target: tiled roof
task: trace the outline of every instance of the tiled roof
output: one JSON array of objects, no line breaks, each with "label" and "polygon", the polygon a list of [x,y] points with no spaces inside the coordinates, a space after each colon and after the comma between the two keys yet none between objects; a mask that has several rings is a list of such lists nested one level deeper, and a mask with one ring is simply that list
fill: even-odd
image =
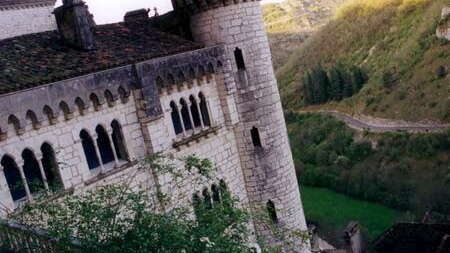
[{"label": "tiled roof", "polygon": [[0,0],[0,7],[10,6],[25,5],[31,5],[48,4],[55,4],[56,0]]},{"label": "tiled roof", "polygon": [[204,46],[172,35],[162,33],[144,25],[132,29],[121,23],[96,26],[94,34],[97,49],[93,51],[81,51],[67,46],[59,39],[56,31],[25,35],[0,41],[0,94],[4,94],[82,75],[103,70],[160,57],[198,49]]}]

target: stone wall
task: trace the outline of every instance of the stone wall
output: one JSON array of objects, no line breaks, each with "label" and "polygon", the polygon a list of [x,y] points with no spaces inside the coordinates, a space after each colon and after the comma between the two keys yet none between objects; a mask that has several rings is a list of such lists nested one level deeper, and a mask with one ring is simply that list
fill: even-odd
[{"label": "stone wall", "polygon": [[36,6],[16,7],[14,8],[0,9],[0,40],[21,35],[40,32],[54,30],[56,30],[56,21],[52,13],[54,6],[52,5],[40,5]]},{"label": "stone wall", "polygon": [[[236,87],[227,90],[225,94],[233,97],[236,104],[240,121],[234,127],[243,172],[250,204],[257,211],[266,210],[266,206],[270,199],[275,205],[277,222],[281,227],[306,231],[306,225],[292,157],[288,140],[287,133],[276,80],[273,70],[270,50],[266,33],[264,29],[261,10],[259,2],[244,2],[201,12],[191,16],[191,26],[194,39],[209,45],[225,43],[229,59],[233,59],[230,65],[224,65],[224,87]],[[276,240],[269,239],[271,236],[264,226],[257,227],[257,231],[271,243],[278,244]],[[259,133],[260,143],[255,142],[252,137],[252,129]],[[237,49],[241,50],[244,64],[236,64],[240,61],[236,56]],[[304,245],[302,251],[309,252],[308,245]],[[297,251],[301,248],[297,244]]]},{"label": "stone wall", "polygon": [[445,7],[447,8],[443,8],[442,13],[442,18],[440,23],[437,29],[436,34],[438,38],[447,39],[449,42],[450,40],[450,7]]}]

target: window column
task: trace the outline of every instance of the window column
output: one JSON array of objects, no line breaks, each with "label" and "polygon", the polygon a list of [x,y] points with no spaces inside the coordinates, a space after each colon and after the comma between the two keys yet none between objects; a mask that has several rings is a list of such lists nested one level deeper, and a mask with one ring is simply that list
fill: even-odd
[{"label": "window column", "polygon": [[47,178],[45,173],[43,164],[42,163],[43,155],[41,154],[36,154],[36,158],[38,163],[39,169],[41,174],[45,189],[48,191],[50,190],[49,187]]},{"label": "window column", "polygon": [[[113,137],[112,138],[113,134],[113,129],[110,127],[108,127],[107,132],[109,134],[107,134],[109,141],[110,142],[112,146],[114,146]],[[112,151],[115,163],[115,167],[119,167],[119,160],[117,154],[117,150],[114,148]]]},{"label": "window column", "polygon": [[[0,201],[4,207],[9,208],[12,210],[14,205],[14,201],[12,197],[12,194],[9,188],[5,173],[4,172],[5,169],[4,168],[1,164],[0,167],[0,197],[1,201]],[[0,216],[2,214],[1,210],[0,212]],[[8,211],[10,210],[6,210],[4,211]]]},{"label": "window column", "polygon": [[20,175],[23,185],[24,186],[27,198],[30,202],[33,201],[33,198],[28,184],[26,178],[24,171],[24,163],[22,160],[18,165],[18,167]]},{"label": "window column", "polygon": [[191,106],[186,103],[186,106],[189,113],[189,117],[192,127],[193,132],[195,133],[195,123],[193,119],[191,108]]},{"label": "window column", "polygon": [[[199,113],[199,117],[201,125],[201,129],[204,129],[205,127],[203,120],[203,118],[201,114],[201,109],[199,103],[195,102],[195,107],[196,105],[197,110]],[[193,103],[191,100],[191,104]]]},{"label": "window column", "polygon": [[[185,137],[187,136],[186,132],[186,128],[184,122],[183,117],[180,110],[178,110],[178,106],[177,103],[175,107],[178,113],[179,116],[180,114],[181,127],[182,125],[183,136]],[[182,106],[181,103],[180,105]]]},{"label": "window column", "polygon": [[[100,151],[98,145],[97,141],[93,141],[94,146],[96,155],[100,165],[101,172],[104,172],[105,170],[105,168],[102,160]],[[94,139],[97,140],[98,138],[98,136],[96,135],[94,135]]]}]

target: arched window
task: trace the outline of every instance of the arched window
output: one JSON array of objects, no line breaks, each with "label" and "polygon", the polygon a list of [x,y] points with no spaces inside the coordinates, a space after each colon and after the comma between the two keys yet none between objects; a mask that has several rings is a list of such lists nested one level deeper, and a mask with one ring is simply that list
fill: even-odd
[{"label": "arched window", "polygon": [[45,190],[44,183],[39,164],[36,158],[34,153],[30,150],[29,149],[25,149],[22,154],[23,162],[24,160],[24,165],[23,167],[25,176],[31,193],[37,193],[42,190]]},{"label": "arched window", "polygon": [[115,104],[115,100],[113,94],[108,90],[106,90],[104,94],[106,100],[109,107],[113,107]]},{"label": "arched window", "polygon": [[112,135],[112,139],[118,159],[128,161],[129,159],[128,154],[126,148],[125,141],[120,123],[116,120],[114,120],[111,124],[111,126],[113,130]]},{"label": "arched window", "polygon": [[8,118],[8,124],[9,124],[13,125],[14,129],[15,130],[17,135],[22,135],[24,133],[24,129],[22,127],[18,118],[14,115],[10,115]]},{"label": "arched window", "polygon": [[238,70],[246,70],[245,62],[244,60],[243,53],[241,49],[237,47],[234,52],[235,59]]},{"label": "arched window", "polygon": [[48,143],[44,143],[41,147],[42,157],[42,164],[46,177],[49,186],[51,190],[55,190],[55,191],[62,188],[62,180],[61,180],[57,162],[56,160],[55,153],[52,147]]},{"label": "arched window", "polygon": [[93,93],[92,93],[89,98],[91,101],[94,107],[95,112],[96,111],[99,111],[101,108],[101,104],[99,99],[97,95]]},{"label": "arched window", "polygon": [[210,209],[211,207],[212,209],[212,201],[211,196],[208,190],[208,189],[205,188],[202,193],[204,200],[205,207]]},{"label": "arched window", "polygon": [[53,111],[50,106],[46,105],[43,109],[43,113],[47,116],[48,119],[50,124],[52,125],[56,123],[56,117]]},{"label": "arched window", "polygon": [[30,110],[28,110],[26,114],[26,118],[31,122],[33,129],[35,129],[35,130],[40,128],[40,126],[41,126],[39,121],[34,111]]},{"label": "arched window", "polygon": [[122,103],[124,104],[128,102],[129,95],[130,95],[123,87],[119,87],[118,90],[119,96]]},{"label": "arched window", "polygon": [[216,184],[213,184],[211,187],[212,195],[212,199],[215,204],[219,203],[221,202],[221,198],[219,189]]},{"label": "arched window", "polygon": [[172,109],[171,114],[172,121],[174,128],[176,136],[177,135],[183,133],[183,129],[179,113],[178,108],[175,102],[173,101],[170,103],[171,111]]},{"label": "arched window", "polygon": [[89,169],[92,170],[100,166],[100,163],[98,158],[97,155],[93,139],[91,137],[87,131],[83,129],[80,133],[80,136],[83,148],[88,165]]},{"label": "arched window", "polygon": [[199,107],[195,98],[191,95],[189,99],[190,99],[190,104],[191,102],[190,108],[192,115],[193,119],[194,127],[201,127],[201,118],[199,110]]},{"label": "arched window", "polygon": [[97,143],[100,153],[100,154],[103,164],[106,164],[110,162],[114,161],[114,156],[110,141],[108,134],[104,128],[100,125],[99,124],[96,128],[97,138]]},{"label": "arched window", "polygon": [[189,108],[185,100],[181,98],[180,103],[182,107],[181,110],[181,114],[185,129],[186,130],[190,130],[194,127],[192,127],[192,123],[190,119]]},{"label": "arched window", "polygon": [[278,219],[276,210],[274,202],[273,202],[270,200],[269,200],[266,205],[269,216],[269,218],[270,218],[272,222],[277,223],[278,223]]},{"label": "arched window", "polygon": [[251,134],[252,140],[254,147],[262,147],[259,131],[256,127],[253,127],[251,130]]},{"label": "arched window", "polygon": [[61,111],[63,112],[65,120],[69,120],[73,118],[73,115],[70,109],[70,108],[66,102],[62,101],[63,102],[60,102],[59,106]]},{"label": "arched window", "polygon": [[75,103],[78,108],[79,112],[80,115],[84,115],[86,107],[86,106],[83,100],[79,97],[78,96],[75,100]]},{"label": "arched window", "polygon": [[208,109],[208,107],[206,99],[203,94],[204,93],[199,93],[200,103],[200,108],[201,114],[203,121],[204,126],[211,126],[210,117]]},{"label": "arched window", "polygon": [[13,201],[16,201],[26,197],[26,192],[20,174],[19,169],[14,159],[9,156],[6,155],[2,157],[1,164],[2,168],[3,166],[5,176]]}]

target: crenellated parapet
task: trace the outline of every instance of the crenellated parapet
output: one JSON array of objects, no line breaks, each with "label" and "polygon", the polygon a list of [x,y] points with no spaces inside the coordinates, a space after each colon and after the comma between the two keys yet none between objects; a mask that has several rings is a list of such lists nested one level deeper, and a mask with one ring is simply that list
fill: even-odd
[{"label": "crenellated parapet", "polygon": [[257,2],[261,0],[172,0],[173,8],[176,10],[190,12],[188,13],[193,14],[201,12],[208,10],[231,5],[248,2]]}]

